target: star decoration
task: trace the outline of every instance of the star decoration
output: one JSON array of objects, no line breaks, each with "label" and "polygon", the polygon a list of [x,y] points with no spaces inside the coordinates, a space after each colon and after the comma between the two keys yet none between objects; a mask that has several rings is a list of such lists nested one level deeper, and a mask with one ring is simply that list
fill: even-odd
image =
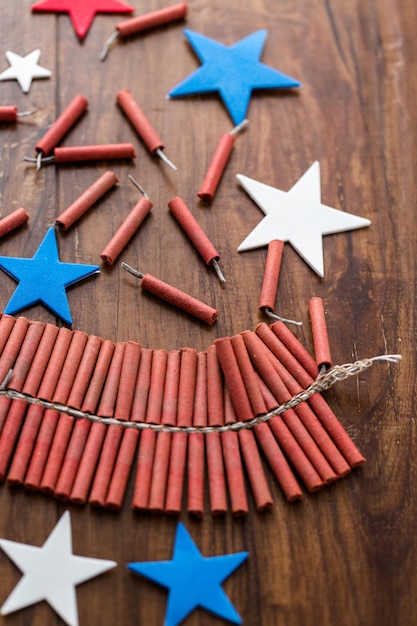
[{"label": "star decoration", "polygon": [[220,585],[248,556],[248,552],[212,557],[203,557],[183,524],[179,523],[177,527],[172,561],[165,561],[142,563],[132,563],[128,565],[129,569],[169,589],[169,593],[164,626],[178,626],[195,608],[200,607],[224,619],[236,624],[241,624],[241,618]]},{"label": "star decoration", "polygon": [[0,546],[7,555],[24,574],[1,608],[1,614],[6,615],[45,600],[69,626],[78,626],[78,616],[75,586],[114,568],[117,564],[113,561],[75,556],[72,551],[71,522],[69,512],[65,512],[41,548],[4,539],[0,539]]},{"label": "star decoration", "polygon": [[100,271],[99,266],[68,263],[64,263],[59,260],[58,250],[54,228],[51,226],[35,254],[32,258],[0,257],[0,268],[5,271],[19,283],[4,312],[11,315],[40,302],[68,324],[72,323],[66,291],[67,287],[84,278]]},{"label": "star decoration", "polygon": [[321,203],[320,182],[320,167],[319,162],[315,162],[303,175],[287,193],[283,191],[242,175],[237,175],[238,180],[249,195],[265,214],[264,218],[238,247],[239,252],[265,246],[273,239],[278,239],[290,243],[311,268],[323,278],[324,270],[322,236],[360,228],[370,225],[370,220],[329,207]]},{"label": "star decoration", "polygon": [[72,22],[76,34],[82,39],[85,37],[97,13],[132,13],[134,8],[124,3],[117,0],[43,0],[32,5],[32,11],[39,12],[63,12],[68,13]]},{"label": "star decoration", "polygon": [[185,34],[203,65],[178,85],[169,93],[169,97],[175,97],[214,92],[218,92],[235,124],[240,124],[245,118],[253,89],[300,87],[300,82],[260,62],[261,57],[267,35],[266,29],[255,32],[231,46],[227,46],[212,39],[192,31],[184,30]]},{"label": "star decoration", "polygon": [[15,79],[17,80],[23,92],[28,93],[30,89],[33,79],[40,78],[48,78],[52,75],[51,71],[37,64],[41,55],[41,50],[37,49],[22,57],[18,54],[11,51],[6,51],[6,57],[10,67],[0,74],[0,80],[2,81]]}]

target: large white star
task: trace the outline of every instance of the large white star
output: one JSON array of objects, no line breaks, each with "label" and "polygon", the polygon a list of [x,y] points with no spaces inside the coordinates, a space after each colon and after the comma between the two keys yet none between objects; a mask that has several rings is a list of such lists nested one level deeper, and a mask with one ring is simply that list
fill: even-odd
[{"label": "large white star", "polygon": [[115,562],[98,559],[88,558],[73,555],[72,550],[71,525],[70,513],[65,512],[42,547],[37,547],[6,540],[0,540],[0,546],[24,574],[1,608],[1,614],[5,615],[39,602],[45,600],[69,626],[78,626],[78,616],[75,586],[92,578],[116,566]]},{"label": "large white star", "polygon": [[320,167],[319,162],[314,162],[288,192],[283,191],[242,175],[237,175],[238,180],[249,195],[265,214],[263,219],[238,247],[239,252],[265,246],[273,239],[278,239],[290,243],[311,268],[323,278],[324,272],[322,236],[360,228],[370,225],[370,220],[338,210],[322,204],[320,188]]},{"label": "large white star", "polygon": [[23,57],[16,53],[10,51],[6,51],[6,57],[10,65],[8,69],[4,71],[0,74],[0,80],[2,81],[16,79],[24,93],[28,93],[33,79],[38,78],[48,78],[52,75],[51,71],[39,65],[38,62],[40,58],[41,52],[38,48],[30,53]]}]

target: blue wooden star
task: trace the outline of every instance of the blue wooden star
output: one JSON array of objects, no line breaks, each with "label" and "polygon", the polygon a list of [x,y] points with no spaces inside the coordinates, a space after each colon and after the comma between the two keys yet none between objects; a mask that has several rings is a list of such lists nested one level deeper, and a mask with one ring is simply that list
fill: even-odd
[{"label": "blue wooden star", "polygon": [[240,124],[245,118],[251,95],[253,89],[300,87],[300,82],[260,62],[261,57],[267,35],[266,29],[255,32],[231,46],[226,46],[210,38],[189,30],[184,30],[185,34],[203,65],[168,93],[170,97],[178,97],[203,93],[218,92],[236,125]]},{"label": "blue wooden star", "polygon": [[65,288],[78,281],[99,271],[99,266],[68,263],[60,263],[54,228],[51,226],[35,254],[32,258],[0,257],[0,267],[19,283],[4,311],[7,314],[14,314],[37,303],[41,303],[48,308],[66,323],[72,324],[72,320]]},{"label": "blue wooden star", "polygon": [[164,626],[178,626],[195,608],[200,607],[224,619],[236,624],[241,624],[241,618],[220,585],[248,556],[248,552],[212,557],[203,557],[183,524],[179,523],[177,527],[172,561],[165,561],[142,563],[128,563],[128,568],[169,589],[169,593]]}]

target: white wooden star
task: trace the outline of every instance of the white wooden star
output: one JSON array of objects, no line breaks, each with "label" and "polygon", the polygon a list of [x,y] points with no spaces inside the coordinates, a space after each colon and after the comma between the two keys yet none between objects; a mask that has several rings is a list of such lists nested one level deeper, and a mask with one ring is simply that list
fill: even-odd
[{"label": "white wooden star", "polygon": [[277,239],[290,243],[311,268],[323,278],[324,272],[322,236],[360,228],[370,225],[370,220],[332,208],[321,203],[320,182],[320,167],[319,162],[314,162],[288,192],[283,191],[242,175],[238,174],[237,179],[249,195],[265,214],[263,219],[238,247],[239,252],[268,245],[271,240]]},{"label": "white wooden star", "polygon": [[78,616],[75,586],[92,578],[116,566],[115,562],[98,559],[88,558],[73,555],[72,550],[71,523],[69,512],[65,512],[42,547],[37,547],[6,540],[0,540],[0,546],[9,557],[24,574],[1,608],[1,614],[5,615],[45,600],[69,626],[78,626]]},{"label": "white wooden star", "polygon": [[21,56],[18,54],[10,51],[6,51],[6,57],[9,63],[10,67],[0,74],[0,80],[2,81],[16,79],[24,93],[28,93],[30,89],[33,79],[38,78],[48,78],[52,75],[51,71],[37,64],[38,63],[41,53],[40,49],[36,49],[25,56]]}]

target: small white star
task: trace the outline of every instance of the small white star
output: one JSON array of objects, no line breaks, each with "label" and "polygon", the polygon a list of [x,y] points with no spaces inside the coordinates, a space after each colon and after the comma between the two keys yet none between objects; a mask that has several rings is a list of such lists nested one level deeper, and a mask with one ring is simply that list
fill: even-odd
[{"label": "small white star", "polygon": [[24,574],[1,608],[1,615],[8,614],[27,607],[44,600],[48,603],[69,626],[78,626],[78,616],[75,586],[103,573],[116,566],[115,562],[98,559],[88,558],[73,555],[72,550],[71,523],[69,512],[65,512],[42,547],[37,547],[6,540],[0,540],[0,546],[9,557]]},{"label": "small white star", "polygon": [[15,79],[17,80],[23,92],[28,94],[33,79],[38,78],[48,78],[52,75],[51,71],[39,65],[38,62],[40,58],[41,52],[38,48],[25,56],[20,56],[19,54],[9,51],[6,52],[6,57],[9,63],[10,67],[0,74],[0,80],[2,81]]},{"label": "small white star", "polygon": [[370,225],[370,220],[332,208],[321,203],[320,184],[320,168],[319,163],[315,162],[294,185],[288,192],[280,190],[239,174],[237,176],[239,182],[265,215],[263,219],[238,247],[239,252],[268,245],[271,240],[276,239],[290,243],[311,268],[322,277],[324,276],[323,249],[322,236],[360,228]]}]

